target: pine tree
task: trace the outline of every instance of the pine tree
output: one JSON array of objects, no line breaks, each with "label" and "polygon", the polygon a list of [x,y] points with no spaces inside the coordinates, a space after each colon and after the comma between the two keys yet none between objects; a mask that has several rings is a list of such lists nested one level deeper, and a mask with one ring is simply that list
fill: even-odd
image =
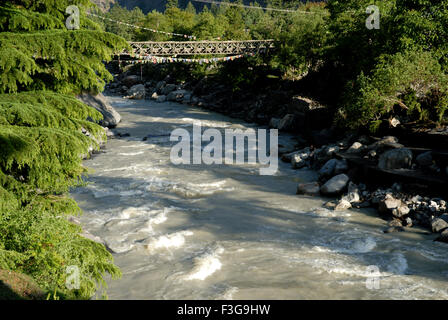
[{"label": "pine tree", "polygon": [[[112,257],[104,246],[81,237],[81,229],[67,220],[65,215],[76,215],[81,211],[74,201],[66,196],[67,189],[80,183],[82,174],[86,171],[80,160],[105,141],[104,130],[93,122],[102,119],[98,112],[75,99],[74,95],[83,91],[100,92],[110,76],[102,62],[110,59],[113,53],[124,48],[127,44],[122,38],[100,31],[100,27],[87,18],[86,11],[92,6],[89,0],[60,1],[48,0],[33,1],[25,0],[14,0],[0,5],[0,268],[25,273],[33,277],[37,283],[49,292],[63,298],[89,298],[96,290],[98,284],[104,284],[103,276],[106,272],[115,277],[120,275],[119,269],[113,265]],[[79,266],[81,274],[81,289],[69,291],[65,286],[66,267],[71,265]],[[79,30],[68,30],[66,26],[66,7],[76,5],[80,13]]]}]

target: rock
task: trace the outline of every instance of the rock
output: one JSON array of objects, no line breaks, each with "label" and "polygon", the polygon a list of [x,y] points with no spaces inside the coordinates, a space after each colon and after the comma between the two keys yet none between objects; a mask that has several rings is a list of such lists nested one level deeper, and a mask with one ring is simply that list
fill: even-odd
[{"label": "rock", "polygon": [[158,96],[157,92],[155,92],[151,95],[151,99],[156,100],[158,99],[159,95]]},{"label": "rock", "polygon": [[300,151],[292,154],[291,159],[291,163],[293,167],[293,168],[298,169],[302,168],[306,166],[307,166],[307,161],[310,157],[310,153],[305,151],[306,152],[302,152]]},{"label": "rock", "polygon": [[171,91],[167,96],[166,99],[169,101],[179,102],[183,100],[184,95],[188,93],[187,92],[186,90],[173,90],[175,91]]},{"label": "rock", "polygon": [[389,122],[390,126],[394,128],[401,124],[401,123],[398,119],[394,117],[395,118],[390,119]]},{"label": "rock", "polygon": [[106,243],[100,237],[92,235],[91,233],[85,230],[84,230],[82,234],[81,233],[81,237],[83,237],[90,240],[104,245]]},{"label": "rock", "polygon": [[335,169],[336,165],[338,161],[337,159],[330,159],[324,164],[318,172],[320,177],[330,177],[332,176]]},{"label": "rock", "polygon": [[295,116],[292,114],[286,114],[278,123],[278,130],[291,130],[294,128]]},{"label": "rock", "polygon": [[173,91],[175,91],[177,87],[175,84],[168,84],[166,85],[161,90],[161,94],[163,95],[167,95]]},{"label": "rock", "polygon": [[424,167],[428,167],[432,165],[433,163],[432,153],[433,152],[429,151],[421,154],[416,157],[416,161],[420,166]]},{"label": "rock", "polygon": [[354,142],[346,152],[350,154],[354,154],[359,153],[362,151],[363,147],[363,145],[359,142]]},{"label": "rock", "polygon": [[442,234],[437,238],[434,240],[437,241],[447,243],[448,243],[448,229],[446,229],[440,233]]},{"label": "rock", "polygon": [[306,148],[296,151],[282,154],[281,159],[282,161],[291,163],[292,161],[293,156],[303,154],[309,155],[307,159],[311,157],[311,149],[308,147]]},{"label": "rock", "polygon": [[398,143],[398,139],[396,137],[392,136],[387,136],[385,137],[384,137],[380,140],[368,146],[369,151],[370,150],[374,150],[378,152],[387,148],[393,148],[391,149],[398,148],[403,148],[404,146]]},{"label": "rock", "polygon": [[335,175],[346,172],[348,169],[348,164],[346,160],[347,159],[341,159],[343,160],[338,160],[334,169],[333,174],[334,175]]},{"label": "rock", "polygon": [[116,127],[121,120],[121,116],[109,103],[107,99],[103,94],[93,95],[89,93],[84,93],[76,97],[81,101],[86,104],[94,108],[98,111],[103,115],[103,119],[99,121],[100,125],[105,127],[112,128]]},{"label": "rock", "polygon": [[320,190],[320,187],[318,182],[313,182],[309,183],[300,183],[298,186],[297,190],[297,194],[302,195],[302,194],[307,195],[318,195]]},{"label": "rock", "polygon": [[136,75],[130,75],[126,77],[121,81],[121,82],[129,88],[136,84],[140,83],[140,77],[139,77]]},{"label": "rock", "polygon": [[402,222],[401,221],[397,219],[394,219],[392,220],[387,224],[391,227],[400,227],[402,226]]},{"label": "rock", "polygon": [[400,226],[395,226],[397,227],[389,227],[382,231],[385,233],[403,232],[406,230],[404,228]]},{"label": "rock", "polygon": [[395,149],[384,152],[386,153],[381,154],[378,165],[379,168],[384,170],[391,169],[395,169],[410,168],[412,164],[412,151],[408,149],[404,148],[398,148],[400,149]]},{"label": "rock", "polygon": [[412,227],[413,223],[412,219],[409,217],[408,217],[403,221],[405,222],[405,226],[410,227]]},{"label": "rock", "polygon": [[395,217],[400,218],[404,217],[404,216],[409,214],[410,210],[409,207],[403,204],[397,208],[392,210],[392,213]]},{"label": "rock", "polygon": [[320,192],[324,195],[336,195],[342,193],[343,191],[346,187],[349,181],[349,177],[345,174],[338,174],[340,175],[335,176],[329,180],[321,187]]},{"label": "rock", "polygon": [[439,217],[434,219],[431,221],[431,225],[432,231],[436,233],[445,230],[447,227],[448,229],[448,214],[444,214]]},{"label": "rock", "polygon": [[302,113],[321,108],[325,108],[325,107],[319,104],[319,103],[308,98],[297,95],[294,95],[288,105],[288,111],[291,113]]},{"label": "rock", "polygon": [[333,209],[337,206],[338,202],[333,201],[329,201],[327,202],[323,205],[324,207],[329,209]]},{"label": "rock", "polygon": [[271,118],[270,122],[269,123],[269,127],[271,128],[278,129],[279,123],[281,119],[279,118]]},{"label": "rock", "polygon": [[328,146],[324,146],[314,151],[314,159],[317,165],[318,164],[322,165],[324,164],[334,156],[334,154],[340,150],[340,146],[330,145]]},{"label": "rock", "polygon": [[392,195],[388,194],[383,200],[380,200],[378,209],[380,213],[387,214],[391,213],[394,209],[398,209],[402,204],[401,200],[399,199],[395,199]]},{"label": "rock", "polygon": [[189,104],[191,101],[192,97],[191,93],[188,93],[188,92],[184,94],[182,101],[182,103],[187,104]]},{"label": "rock", "polygon": [[331,177],[331,176],[340,174],[348,170],[348,166],[346,161],[344,160],[330,159],[325,163],[319,171],[319,175],[322,177]]},{"label": "rock", "polygon": [[367,200],[362,202],[351,204],[356,208],[367,208],[372,206],[370,205],[372,205],[370,201]]},{"label": "rock", "polygon": [[160,103],[164,102],[166,101],[166,97],[165,95],[161,95],[157,97],[156,101]]},{"label": "rock", "polygon": [[348,185],[348,191],[347,195],[342,198],[350,203],[355,203],[360,202],[360,199],[359,190],[355,183],[350,182]]},{"label": "rock", "polygon": [[162,88],[166,85],[166,82],[164,81],[159,81],[156,85],[155,89],[156,89],[157,92],[160,92]]},{"label": "rock", "polygon": [[146,92],[145,86],[142,84],[138,84],[133,86],[129,89],[127,98],[132,99],[141,100],[145,98]]},{"label": "rock", "polygon": [[334,209],[336,211],[343,211],[351,208],[352,206],[350,202],[344,199],[341,199],[337,205]]}]

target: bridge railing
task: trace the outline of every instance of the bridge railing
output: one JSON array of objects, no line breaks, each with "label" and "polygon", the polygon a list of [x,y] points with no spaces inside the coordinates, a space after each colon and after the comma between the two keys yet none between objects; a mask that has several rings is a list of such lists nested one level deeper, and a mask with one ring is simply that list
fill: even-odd
[{"label": "bridge railing", "polygon": [[[258,53],[269,49],[274,48],[274,40],[247,40],[243,41],[179,41],[151,42],[129,42],[134,54],[141,55],[168,56],[212,55],[234,55],[252,53]],[[130,54],[130,52],[125,51],[121,54]]]}]

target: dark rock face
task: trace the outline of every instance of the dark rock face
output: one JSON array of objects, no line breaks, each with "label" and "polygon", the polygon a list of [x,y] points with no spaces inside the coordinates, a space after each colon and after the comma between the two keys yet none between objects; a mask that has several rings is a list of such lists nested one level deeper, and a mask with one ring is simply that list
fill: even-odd
[{"label": "dark rock face", "polygon": [[297,190],[297,194],[302,195],[319,195],[320,188],[319,183],[315,182],[310,182],[312,183],[303,183],[299,184]]},{"label": "dark rock face", "polygon": [[412,153],[409,149],[403,148],[394,149],[387,151],[381,155],[379,160],[378,167],[384,170],[391,169],[395,169],[410,168],[412,164],[412,157],[413,157]]},{"label": "dark rock face", "polygon": [[116,127],[121,120],[121,116],[109,103],[106,98],[103,94],[93,95],[89,93],[84,93],[76,97],[81,101],[86,104],[96,109],[102,114],[104,118],[100,122],[101,125],[105,127],[112,128]]},{"label": "dark rock face", "polygon": [[333,195],[337,195],[343,192],[347,185],[349,181],[349,177],[345,174],[341,174],[334,177],[329,180],[321,187],[320,192],[324,195],[332,196]]},{"label": "dark rock face", "polygon": [[448,214],[444,214],[439,217],[432,220],[431,223],[431,227],[433,232],[439,232],[444,230],[448,228]]}]

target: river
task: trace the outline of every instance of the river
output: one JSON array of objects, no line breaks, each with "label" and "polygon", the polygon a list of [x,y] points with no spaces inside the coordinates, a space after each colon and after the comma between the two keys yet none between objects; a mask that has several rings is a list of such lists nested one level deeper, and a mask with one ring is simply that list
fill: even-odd
[{"label": "river", "polygon": [[[322,208],[325,198],[301,196],[295,194],[298,182],[314,181],[316,174],[310,170],[293,170],[290,165],[279,161],[279,169],[276,175],[268,176],[259,175],[259,165],[173,165],[170,160],[170,151],[175,142],[169,142],[169,135],[175,128],[183,128],[191,131],[193,122],[199,120],[204,128],[257,128],[255,125],[197,108],[174,103],[158,103],[151,101],[135,101],[109,96],[111,103],[123,117],[117,131],[129,133],[129,137],[110,140],[103,152],[83,163],[93,171],[88,178],[88,184],[72,191],[73,196],[85,213],[79,218],[84,229],[101,238],[113,252],[115,261],[124,274],[121,280],[109,280],[107,292],[110,299],[448,299],[448,245],[431,241],[435,237],[417,229],[407,232],[388,234],[382,233],[387,223],[370,210],[355,210],[336,212]],[[294,143],[292,135],[281,134],[278,142],[285,146]],[[150,135],[145,141],[141,138]]]}]

